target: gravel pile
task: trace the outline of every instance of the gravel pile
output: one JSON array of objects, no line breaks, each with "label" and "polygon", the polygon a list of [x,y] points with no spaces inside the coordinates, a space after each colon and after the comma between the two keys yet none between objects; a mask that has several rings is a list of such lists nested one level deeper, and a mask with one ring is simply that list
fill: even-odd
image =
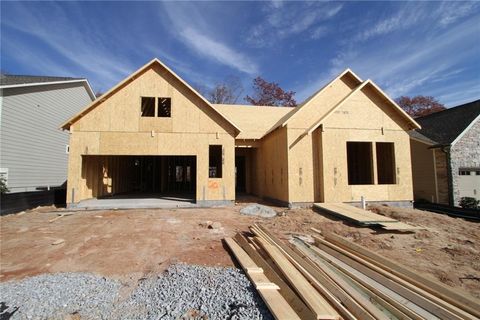
[{"label": "gravel pile", "polygon": [[272,218],[277,216],[277,215],[276,211],[269,207],[264,205],[258,204],[253,204],[245,207],[240,210],[240,213],[244,215],[257,216],[265,218]]},{"label": "gravel pile", "polygon": [[210,267],[204,267],[192,265],[178,264],[170,267],[163,275],[144,280],[126,301],[116,310],[121,312],[117,318],[132,319],[269,319],[273,319],[263,301],[242,271],[234,268]]},{"label": "gravel pile", "polygon": [[8,319],[7,314],[15,311],[10,319],[65,319],[72,315],[74,319],[179,319],[183,320],[206,319],[274,319],[253,286],[241,270],[233,268],[209,267],[181,264],[177,264],[170,267],[164,274],[143,279],[128,297],[119,300],[119,294],[122,284],[118,281],[83,273],[65,273],[40,275],[22,280],[0,283],[0,302],[4,302],[9,308],[0,314],[0,319]]},{"label": "gravel pile", "polygon": [[0,301],[10,308],[3,311],[2,317],[14,311],[11,319],[64,319],[69,315],[77,314],[83,319],[108,319],[113,311],[113,305],[118,296],[118,292],[121,286],[119,282],[90,274],[82,273],[60,273],[56,274],[46,274],[28,278],[20,281],[11,281],[0,284]]}]

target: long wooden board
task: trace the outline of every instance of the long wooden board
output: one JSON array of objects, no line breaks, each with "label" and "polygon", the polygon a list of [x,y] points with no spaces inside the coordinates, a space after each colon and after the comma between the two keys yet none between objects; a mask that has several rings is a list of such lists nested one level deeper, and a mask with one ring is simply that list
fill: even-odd
[{"label": "long wooden board", "polygon": [[259,226],[259,230],[254,228],[255,232],[263,233],[270,240],[282,251],[287,258],[324,297],[338,310],[344,319],[349,319],[353,320],[356,317],[367,320],[374,320],[374,318],[364,310],[331,280],[325,275],[315,268],[315,265],[309,264],[302,256],[296,252],[294,247],[290,247],[272,235],[269,231],[264,228]]},{"label": "long wooden board", "polygon": [[480,318],[480,303],[467,295],[462,293],[457,292],[446,286],[436,281],[427,278],[395,261],[389,259],[379,255],[365,248],[350,242],[336,235],[327,232],[325,239],[342,247],[349,251],[360,255],[369,262],[378,266],[417,286],[430,293],[441,298],[463,310],[464,310]]},{"label": "long wooden board", "polygon": [[263,269],[265,275],[274,283],[280,287],[280,293],[302,319],[307,320],[311,320],[316,319],[316,315],[312,312],[296,294],[281,278],[275,271],[259,253],[255,250],[253,245],[247,241],[247,239],[239,233],[234,237],[234,238],[240,246],[250,257],[257,265]]},{"label": "long wooden board", "polygon": [[366,275],[390,288],[425,309],[439,317],[445,319],[455,319],[470,318],[465,312],[447,303],[425,291],[422,291],[404,280],[372,264],[329,242],[314,236],[315,241],[317,246],[323,250],[365,274]]},{"label": "long wooden board", "polygon": [[261,237],[257,237],[256,239],[263,249],[269,254],[288,280],[288,281],[310,309],[315,313],[318,319],[329,319],[333,320],[339,318],[339,315],[330,307],[328,303],[291,263],[280,251],[280,250]]},{"label": "long wooden board", "polygon": [[231,238],[224,238],[225,241],[239,262],[242,267],[247,266],[251,268],[249,274],[248,269],[244,269],[250,279],[254,284],[257,290],[276,320],[299,320],[301,319],[284,298],[278,290],[278,286],[271,286],[265,287],[265,283],[269,283],[269,279],[262,272],[258,272],[259,268],[255,269],[255,263],[251,260],[246,252]]},{"label": "long wooden board", "polygon": [[[325,252],[321,251],[317,247],[306,244],[306,246],[320,258],[330,262],[332,266],[344,273],[354,281],[368,290],[374,295],[372,298],[377,300],[380,303],[385,302],[389,305],[392,306],[405,315],[410,319],[421,320],[435,317],[432,314],[416,305],[412,302],[396,293],[392,290],[384,286],[372,279],[366,276],[359,271],[353,268]],[[396,314],[399,319],[405,319],[400,315]],[[395,310],[391,310],[387,305],[386,307],[395,314]]]}]

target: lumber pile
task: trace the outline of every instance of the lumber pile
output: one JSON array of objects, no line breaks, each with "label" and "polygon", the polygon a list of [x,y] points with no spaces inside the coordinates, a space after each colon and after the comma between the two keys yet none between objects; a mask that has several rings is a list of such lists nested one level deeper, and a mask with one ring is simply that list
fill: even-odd
[{"label": "lumber pile", "polygon": [[313,236],[315,244],[309,244],[296,237],[289,242],[281,241],[263,226],[255,225],[250,227],[251,235],[238,234],[233,238],[225,238],[226,243],[276,319],[364,319],[368,320],[383,319],[480,319],[480,306],[479,302],[442,284],[430,279],[362,247],[356,245],[338,236],[331,234]]}]

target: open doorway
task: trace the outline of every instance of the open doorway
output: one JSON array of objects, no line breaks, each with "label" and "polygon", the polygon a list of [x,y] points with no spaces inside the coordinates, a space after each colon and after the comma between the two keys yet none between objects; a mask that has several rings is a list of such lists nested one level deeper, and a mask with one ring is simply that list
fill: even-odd
[{"label": "open doorway", "polygon": [[93,198],[161,198],[168,197],[182,199],[186,201],[194,201],[196,190],[196,156],[83,156],[82,169],[82,178],[86,179],[87,185],[91,192]]}]

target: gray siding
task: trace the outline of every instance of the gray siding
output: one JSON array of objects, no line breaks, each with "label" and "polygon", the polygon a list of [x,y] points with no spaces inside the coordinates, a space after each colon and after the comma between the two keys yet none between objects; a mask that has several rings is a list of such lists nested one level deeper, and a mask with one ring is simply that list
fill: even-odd
[{"label": "gray siding", "polygon": [[1,92],[0,131],[0,168],[8,168],[8,188],[13,192],[32,191],[42,187],[53,187],[62,185],[67,180],[67,171],[68,155],[65,150],[69,142],[69,132],[60,130],[59,126],[66,120],[77,113],[92,101],[86,89],[82,83],[71,83],[69,84],[43,85],[34,87],[6,88]]}]

